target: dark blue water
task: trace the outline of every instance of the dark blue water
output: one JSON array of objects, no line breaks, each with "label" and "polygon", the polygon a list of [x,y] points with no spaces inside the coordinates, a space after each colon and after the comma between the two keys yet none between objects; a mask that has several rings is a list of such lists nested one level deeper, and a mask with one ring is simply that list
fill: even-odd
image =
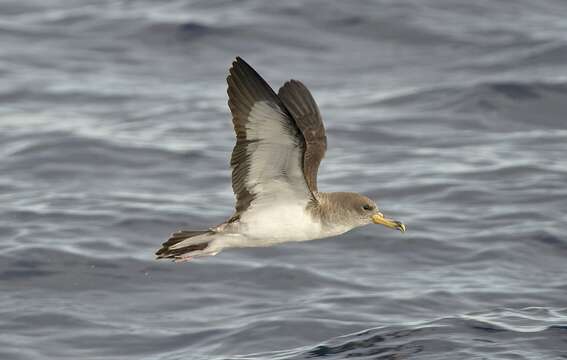
[{"label": "dark blue water", "polygon": [[[567,2],[557,0],[481,1],[148,1],[0,1],[0,359],[433,359],[567,359]],[[385,213],[408,224],[406,235],[379,227],[366,227],[333,239],[264,248],[226,251],[215,257],[178,265],[154,260],[153,251],[175,229],[217,225],[233,212],[228,161],[234,142],[224,80],[231,62],[238,54],[248,61],[276,88],[291,77],[305,81],[318,101],[326,123],[330,148],[321,168],[319,188],[324,191],[355,190],[376,198]]]}]

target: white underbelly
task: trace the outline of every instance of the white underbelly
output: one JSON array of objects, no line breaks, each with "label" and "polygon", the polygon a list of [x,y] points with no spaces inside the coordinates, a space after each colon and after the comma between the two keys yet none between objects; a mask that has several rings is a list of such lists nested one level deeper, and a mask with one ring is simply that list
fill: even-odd
[{"label": "white underbelly", "polygon": [[320,222],[314,220],[310,214],[305,209],[305,204],[299,203],[297,204],[287,204],[283,206],[263,207],[257,210],[253,209],[243,215],[240,220],[240,230],[243,235],[257,243],[257,246],[268,245],[282,242],[295,241],[305,241],[319,238],[324,236]]}]

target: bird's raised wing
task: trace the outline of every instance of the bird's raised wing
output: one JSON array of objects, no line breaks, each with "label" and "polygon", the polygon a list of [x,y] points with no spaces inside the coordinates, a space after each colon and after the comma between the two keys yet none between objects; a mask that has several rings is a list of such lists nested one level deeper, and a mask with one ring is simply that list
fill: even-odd
[{"label": "bird's raised wing", "polygon": [[303,170],[306,181],[309,188],[312,193],[317,192],[317,175],[319,166],[325,154],[327,144],[324,125],[317,105],[308,89],[300,82],[296,80],[290,80],[281,87],[278,92],[278,97],[285,107],[289,112],[303,136],[305,143],[305,148],[303,158]]},{"label": "bird's raised wing", "polygon": [[231,111],[237,140],[231,158],[233,192],[236,196],[236,212],[231,220],[239,219],[240,214],[256,203],[274,202],[279,199],[300,198],[309,199],[311,195],[303,173],[303,162],[305,143],[303,137],[296,124],[276,94],[254,69],[239,57],[233,63],[227,80],[228,84],[229,107]]}]

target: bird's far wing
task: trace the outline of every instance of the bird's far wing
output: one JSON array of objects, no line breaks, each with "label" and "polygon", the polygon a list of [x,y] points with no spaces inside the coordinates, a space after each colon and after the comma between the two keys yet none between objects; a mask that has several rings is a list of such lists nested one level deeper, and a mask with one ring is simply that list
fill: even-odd
[{"label": "bird's far wing", "polygon": [[310,92],[300,81],[294,80],[290,80],[281,87],[278,92],[278,96],[291,115],[297,126],[303,135],[305,143],[305,149],[303,157],[303,170],[306,181],[309,188],[312,193],[317,192],[317,175],[319,166],[325,154],[327,143],[323,122],[317,105]]},{"label": "bird's far wing", "polygon": [[272,202],[279,199],[300,198],[310,199],[311,194],[306,184],[302,169],[304,142],[301,133],[278,97],[260,75],[241,58],[237,57],[233,63],[227,80],[228,84],[229,107],[231,111],[237,140],[231,158],[233,192],[236,196],[236,212],[232,219],[236,219],[249,207],[264,200]]}]

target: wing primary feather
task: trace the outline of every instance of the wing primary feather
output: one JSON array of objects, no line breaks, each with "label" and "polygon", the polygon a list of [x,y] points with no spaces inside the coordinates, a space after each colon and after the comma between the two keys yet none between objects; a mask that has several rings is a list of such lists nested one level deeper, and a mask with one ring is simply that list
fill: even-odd
[{"label": "wing primary feather", "polygon": [[[236,211],[230,221],[238,220],[241,214],[259,199],[272,199],[278,196],[283,197],[295,196],[299,198],[312,197],[303,173],[304,143],[303,136],[296,123],[278,96],[260,75],[241,58],[237,57],[229,71],[227,82],[228,105],[232,114],[236,140],[230,162],[232,169],[232,184],[236,199]],[[278,184],[280,194],[274,194],[274,184]]]}]

